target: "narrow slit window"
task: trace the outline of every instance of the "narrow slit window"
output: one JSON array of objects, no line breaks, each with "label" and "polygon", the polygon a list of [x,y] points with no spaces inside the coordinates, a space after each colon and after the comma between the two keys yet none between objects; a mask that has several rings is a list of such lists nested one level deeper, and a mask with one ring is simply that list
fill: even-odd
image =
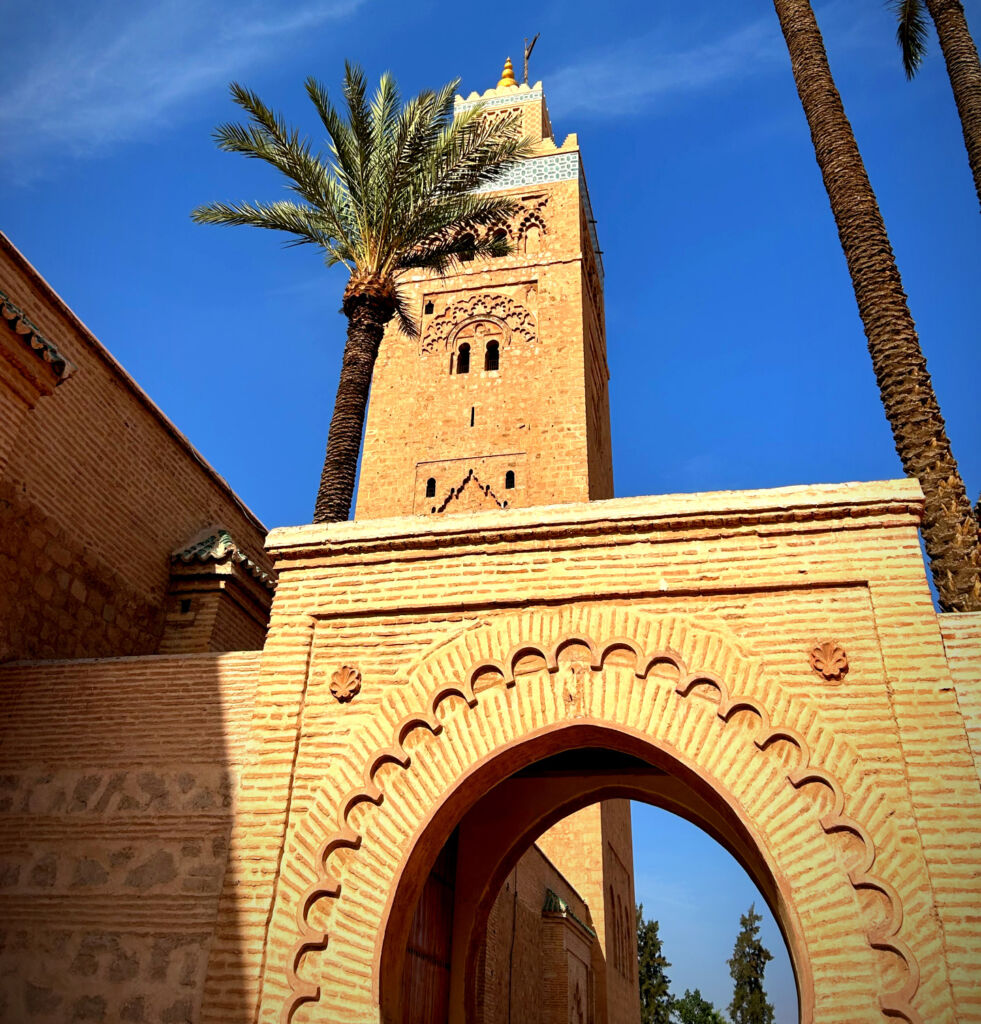
[{"label": "narrow slit window", "polygon": [[431,301],[426,301],[424,308],[424,315],[431,315],[434,311],[434,303]]},{"label": "narrow slit window", "polygon": [[436,479],[431,477],[427,480],[425,496],[430,498],[435,496],[436,492]]},{"label": "narrow slit window", "polygon": [[470,426],[473,427],[475,423],[475,407],[471,407],[470,416]]},{"label": "narrow slit window", "polygon": [[513,489],[515,486],[515,472],[510,470],[506,472],[505,481],[505,489]]},{"label": "narrow slit window", "polygon": [[499,341],[489,341],[485,351],[485,370],[490,371],[495,371],[499,370]]},{"label": "narrow slit window", "polygon": [[469,373],[470,367],[470,344],[464,343],[459,349],[457,354],[456,369],[456,374],[465,374]]}]

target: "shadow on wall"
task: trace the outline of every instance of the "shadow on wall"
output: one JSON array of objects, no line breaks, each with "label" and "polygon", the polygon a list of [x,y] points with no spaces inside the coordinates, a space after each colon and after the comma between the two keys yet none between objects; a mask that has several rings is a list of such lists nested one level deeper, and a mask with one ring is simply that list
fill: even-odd
[{"label": "shadow on wall", "polygon": [[100,1022],[198,1021],[210,949],[216,943],[223,953],[223,1008],[229,1023],[246,1019],[240,938],[234,930],[213,936],[225,869],[239,769],[244,759],[260,651],[7,665],[0,670],[0,1019],[5,1024],[60,1024],[74,1020]]}]

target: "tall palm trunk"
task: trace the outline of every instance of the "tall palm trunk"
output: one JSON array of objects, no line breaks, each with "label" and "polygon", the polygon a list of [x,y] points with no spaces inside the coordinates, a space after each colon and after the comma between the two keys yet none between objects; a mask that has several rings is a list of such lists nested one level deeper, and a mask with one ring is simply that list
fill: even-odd
[{"label": "tall palm trunk", "polygon": [[348,328],[334,410],[329,428],[325,459],[314,512],[314,522],[334,522],[347,520],[350,512],[358,463],[358,457],[374,365],[386,324],[393,318],[394,306],[389,295],[358,294],[345,297],[343,309],[348,318]]},{"label": "tall palm trunk", "polygon": [[936,28],[962,125],[962,129],[978,198],[981,204],[981,65],[976,47],[969,31],[961,0],[925,0],[927,6]]},{"label": "tall palm trunk", "polygon": [[952,452],[885,227],[850,125],[829,68],[821,33],[808,0],[773,0],[790,55],[792,68],[853,284],[881,396],[905,472],[919,479],[926,498],[922,531],[942,609],[960,611],[981,610],[981,546],[978,527]]}]

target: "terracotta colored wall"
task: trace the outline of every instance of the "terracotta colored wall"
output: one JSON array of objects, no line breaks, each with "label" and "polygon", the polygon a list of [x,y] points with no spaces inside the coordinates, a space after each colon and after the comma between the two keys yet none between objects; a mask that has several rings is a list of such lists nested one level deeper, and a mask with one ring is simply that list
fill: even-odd
[{"label": "terracotta colored wall", "polygon": [[[981,1017],[974,993],[978,941],[974,921],[979,903],[975,865],[981,794],[923,568],[916,528],[921,502],[915,483],[897,482],[637,499],[481,514],[464,521],[433,518],[359,522],[276,531],[271,538],[280,574],[266,656],[276,658],[259,682],[255,722],[263,737],[232,861],[222,914],[234,914],[250,944],[269,943],[261,1019],[273,1021],[296,992],[285,963],[305,934],[297,924],[298,902],[312,889],[341,885],[340,896],[321,895],[303,928],[330,934],[329,953],[309,955],[300,970],[300,985],[316,977],[321,999],[304,1007],[302,1020],[329,1020],[345,1007],[370,1019],[372,966],[332,981],[337,956],[358,960],[372,930],[408,841],[464,769],[549,723],[588,716],[636,731],[679,750],[729,798],[745,802],[759,845],[793,893],[790,918],[817,978],[804,1009],[818,1020],[878,1020],[878,998],[901,1002],[906,970],[901,954],[878,955],[866,937],[889,905],[881,895],[870,902],[852,886],[852,865],[874,853],[874,873],[892,886],[902,907],[902,935],[921,979],[912,1004],[933,1024]],[[702,686],[682,697],[669,673],[656,666],[638,678],[630,650],[613,652],[603,671],[537,670],[506,687],[493,669],[475,676],[475,704],[451,696],[437,708],[438,733],[412,723],[451,680],[465,687],[470,669],[532,638],[546,650],[568,632],[597,641],[629,633],[642,651],[670,648],[697,670],[712,672],[748,701],[747,710],[720,713],[714,693]],[[413,754],[407,768],[387,763],[373,776],[385,800],[343,812],[348,795],[363,788],[376,750],[397,748],[400,739]],[[827,680],[811,667],[811,651],[826,641],[847,651],[848,675]],[[362,845],[329,855],[322,878],[309,854],[335,834],[338,813]],[[339,705],[328,692],[331,675],[343,663],[360,668],[363,688],[353,702]],[[832,826],[836,791],[866,838],[841,834]],[[828,787],[790,782],[801,763],[828,773]],[[757,747],[753,740],[773,728],[800,739]],[[267,829],[260,836],[249,825],[261,812]],[[848,984],[841,983],[841,957],[849,958]],[[271,807],[281,808],[277,833],[272,827]],[[843,903],[818,906],[830,894]]]},{"label": "terracotta colored wall", "polygon": [[981,777],[981,613],[948,613],[939,615],[940,627],[960,709],[964,717],[965,727],[980,779]]},{"label": "terracotta colored wall", "polygon": [[[129,1022],[197,1021],[226,860],[239,770],[245,760],[250,712],[260,653],[243,653],[48,663],[0,668],[0,1019],[7,1024],[63,1024],[68,1021]],[[229,1022],[245,1019],[234,999],[227,1005]]]},{"label": "terracotta colored wall", "polygon": [[[633,853],[629,800],[609,800],[589,806],[560,821],[539,838],[538,845],[564,873],[588,905],[599,939],[594,954],[599,1020],[619,1024],[637,1024],[640,1014],[636,972],[636,932],[634,906]],[[625,927],[625,913],[630,916]]]},{"label": "terracotta colored wall", "polygon": [[[542,912],[548,888],[567,901],[573,913],[582,921],[588,920],[589,913],[578,893],[539,847],[534,846],[522,857],[498,894],[488,921],[486,941],[482,951],[478,987],[479,1024],[565,1024],[569,1021],[568,1006],[573,994],[568,991],[569,960],[578,954],[584,973],[590,962],[588,937],[571,922],[556,930]],[[573,970],[573,990],[578,976]]]},{"label": "terracotta colored wall", "polygon": [[[438,512],[468,512],[505,505],[510,508],[611,497],[613,492],[602,289],[588,229],[583,187],[576,177],[501,190],[514,198],[520,208],[505,225],[514,255],[466,263],[443,279],[421,274],[403,280],[408,307],[421,324],[421,339],[409,339],[393,324],[385,334],[374,370],[356,512],[356,519]],[[541,139],[542,101],[530,100],[517,106],[525,111],[525,132],[538,132],[539,154],[546,159],[580,160],[575,136],[558,148],[550,138]],[[500,339],[500,369],[484,370],[486,339]],[[471,347],[469,373],[452,372],[463,340]],[[505,489],[507,471],[515,473],[515,488]],[[428,479],[436,479],[435,495],[426,497]],[[482,338],[472,334],[475,326],[488,333]],[[529,239],[529,229],[539,233],[538,243]]]},{"label": "terracotta colored wall", "polygon": [[0,659],[105,656],[155,652],[161,633],[170,554],[214,522],[226,526],[242,549],[259,565],[269,565],[263,550],[264,528],[58,298],[4,236],[0,235],[0,286],[78,368],[77,372],[27,414],[11,447],[5,475],[0,482]]}]

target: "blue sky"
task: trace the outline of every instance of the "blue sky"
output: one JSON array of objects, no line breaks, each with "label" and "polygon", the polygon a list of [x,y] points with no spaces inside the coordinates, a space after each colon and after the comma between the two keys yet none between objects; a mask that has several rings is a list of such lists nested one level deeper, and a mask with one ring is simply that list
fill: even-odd
[{"label": "blue sky", "polygon": [[[334,87],[346,57],[362,62],[372,78],[390,68],[407,94],[461,75],[465,92],[495,85],[504,56],[520,57],[522,36],[542,32],[532,62],[532,79],[543,79],[556,133],[579,133],[605,262],[616,493],[624,495],[890,478],[902,475],[876,389],[855,303],[772,7],[766,0],[595,4],[575,0],[499,5],[383,0],[88,2],[82,5],[40,0],[4,12],[5,60],[0,68],[0,224],[71,306],[269,526],[309,521],[344,334],[340,272],[326,272],[312,250],[283,250],[268,233],[194,226],[187,213],[204,200],[274,198],[280,183],[264,167],[216,151],[209,134],[216,123],[236,115],[225,87],[237,78],[311,133],[317,129],[301,81],[312,72]],[[836,78],[881,204],[958,460],[973,500],[981,489],[981,349],[976,338],[981,309],[981,224],[956,115],[935,38],[918,80],[906,83],[893,40],[892,19],[881,0],[827,0],[815,4]],[[658,828],[637,818],[639,895],[670,937],[676,987],[697,983],[721,1003],[728,983],[723,962],[718,986],[683,972],[680,931],[693,917],[683,893],[672,910],[660,869],[639,851],[658,848]],[[711,898],[699,913],[728,952],[745,898],[735,911]],[[980,0],[966,0],[968,19],[981,25]],[[794,1013],[784,994],[778,1002],[780,1024]]]}]

